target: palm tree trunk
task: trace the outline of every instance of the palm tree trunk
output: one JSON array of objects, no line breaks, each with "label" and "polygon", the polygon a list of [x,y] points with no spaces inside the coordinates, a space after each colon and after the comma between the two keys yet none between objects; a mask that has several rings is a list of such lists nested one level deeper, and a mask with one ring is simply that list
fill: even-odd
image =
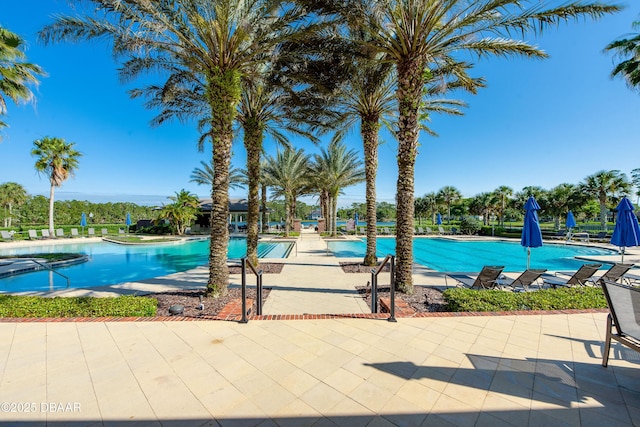
[{"label": "palm tree trunk", "polygon": [[377,234],[376,197],[376,179],[378,163],[378,144],[379,116],[363,119],[362,124],[361,132],[364,145],[366,192],[366,254],[362,263],[367,266],[373,266],[377,265],[377,255],[376,238]]},{"label": "palm tree trunk", "polygon": [[261,184],[261,199],[262,221],[262,231],[265,232],[269,229],[267,210],[267,187],[265,184]]},{"label": "palm tree trunk", "polygon": [[229,233],[227,225],[227,220],[229,209],[229,169],[231,156],[232,128],[236,113],[236,108],[240,98],[240,72],[232,71],[223,72],[218,69],[211,69],[208,76],[208,100],[211,110],[211,120],[214,175],[212,190],[211,230],[209,264],[209,277],[207,287],[207,293],[216,296],[226,294],[229,281],[229,273],[227,265],[227,257]]},{"label": "palm tree trunk", "polygon": [[258,261],[257,251],[258,241],[258,232],[259,200],[258,193],[260,182],[260,156],[262,149],[262,132],[256,121],[247,121],[244,126],[244,141],[247,154],[248,195],[247,230],[247,249],[246,256],[252,264],[257,265]]},{"label": "palm tree trunk", "polygon": [[332,208],[333,228],[334,237],[337,237],[337,195],[335,194],[331,197],[332,203]]},{"label": "palm tree trunk", "polygon": [[398,124],[398,172],[396,200],[397,204],[396,233],[396,289],[409,294],[413,292],[412,270],[413,256],[413,238],[414,230],[413,226],[414,212],[414,173],[419,131],[419,108],[422,91],[422,77],[424,66],[418,59],[410,59],[397,62],[398,83],[397,96],[399,113]]},{"label": "palm tree trunk", "polygon": [[[8,204],[8,227],[11,227],[12,221],[12,204],[10,201]],[[4,226],[7,227],[7,225]]]},{"label": "palm tree trunk", "polygon": [[607,215],[606,200],[601,199],[599,200],[600,210],[600,215],[601,229],[606,231],[607,227]]},{"label": "palm tree trunk", "polygon": [[54,236],[54,191],[55,187],[53,183],[52,183],[50,187],[49,209],[49,233]]}]

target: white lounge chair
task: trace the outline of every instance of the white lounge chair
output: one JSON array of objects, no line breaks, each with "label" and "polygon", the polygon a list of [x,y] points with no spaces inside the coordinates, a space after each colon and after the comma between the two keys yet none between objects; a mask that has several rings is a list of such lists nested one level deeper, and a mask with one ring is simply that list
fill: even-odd
[{"label": "white lounge chair", "polygon": [[29,229],[28,232],[29,239],[31,239],[35,240],[39,239],[38,235],[36,230]]},{"label": "white lounge chair", "polygon": [[56,229],[56,237],[63,238],[65,237],[64,232],[62,228],[58,228],[60,229]]},{"label": "white lounge chair", "polygon": [[51,238],[51,236],[48,229],[42,229],[41,232],[42,238]]},{"label": "white lounge chair", "polygon": [[102,228],[101,231],[101,233],[103,237],[108,235],[108,230],[106,228]]},{"label": "white lounge chair", "polygon": [[3,240],[13,240],[13,235],[8,231],[4,230],[0,230],[0,236],[1,236]]},{"label": "white lounge chair", "polygon": [[91,237],[95,237],[95,229],[93,228],[88,228],[88,236]]},{"label": "white lounge chair", "polygon": [[79,237],[78,230],[77,228],[72,228],[71,231],[71,237]]}]

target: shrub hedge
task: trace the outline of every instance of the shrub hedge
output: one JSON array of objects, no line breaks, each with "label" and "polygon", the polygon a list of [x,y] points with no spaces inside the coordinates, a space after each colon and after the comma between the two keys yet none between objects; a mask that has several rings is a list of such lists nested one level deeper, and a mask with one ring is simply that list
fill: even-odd
[{"label": "shrub hedge", "polygon": [[606,308],[607,304],[602,289],[598,287],[571,287],[573,288],[548,289],[532,292],[508,292],[500,290],[485,290],[481,291],[469,289],[456,288],[448,289],[443,293],[447,306],[447,311],[462,312],[512,311],[519,310],[552,310],[575,309]]},{"label": "shrub hedge", "polygon": [[115,298],[71,297],[60,297],[50,298],[30,296],[0,295],[0,317],[30,318],[55,317],[151,317],[156,315],[157,307],[157,299],[132,296],[122,296]]}]

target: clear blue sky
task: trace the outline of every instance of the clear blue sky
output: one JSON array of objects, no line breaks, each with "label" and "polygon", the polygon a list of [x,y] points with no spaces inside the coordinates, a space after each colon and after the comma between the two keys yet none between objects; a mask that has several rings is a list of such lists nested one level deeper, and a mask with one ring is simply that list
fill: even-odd
[{"label": "clear blue sky", "polygon": [[[489,86],[474,96],[462,96],[469,104],[464,117],[433,116],[431,127],[440,134],[437,139],[423,134],[416,166],[416,197],[450,184],[457,187],[466,197],[507,185],[517,191],[530,184],[549,189],[563,182],[576,184],[588,175],[603,169],[617,169],[627,174],[634,168],[640,168],[640,95],[628,89],[622,79],[609,79],[614,59],[601,51],[608,42],[632,32],[631,23],[639,19],[640,7],[627,3],[625,11],[602,20],[572,23],[546,32],[541,38],[529,39],[551,55],[548,60],[504,59],[485,59],[476,64],[474,75],[486,77]],[[10,104],[0,149],[0,182],[14,181],[23,185],[30,194],[48,194],[49,180],[36,174],[30,152],[34,140],[46,136],[60,137],[76,143],[83,155],[78,172],[57,191],[57,198],[96,201],[131,201],[143,204],[159,204],[183,188],[207,198],[209,189],[188,182],[193,168],[210,159],[210,145],[204,154],[196,151],[197,133],[193,125],[173,124],[151,129],[148,122],[157,112],[145,110],[140,100],[130,100],[126,92],[136,84],[120,85],[109,46],[97,42],[43,46],[36,39],[37,31],[52,21],[52,14],[69,13],[66,0],[25,0],[3,4],[0,25],[20,34],[28,42],[27,59],[43,67],[48,73],[36,90],[37,104],[20,106]],[[394,202],[397,171],[395,155],[397,144],[390,136],[382,135],[377,185],[379,201]],[[345,189],[338,206],[345,206],[354,201],[364,202],[364,184]],[[244,148],[239,140],[234,146],[233,166],[244,167]],[[356,128],[349,138],[349,145],[361,152],[359,132]],[[318,150],[305,142],[299,142],[311,153]],[[244,197],[243,192],[235,190],[231,197]],[[267,143],[267,149],[274,153],[273,144]]]}]

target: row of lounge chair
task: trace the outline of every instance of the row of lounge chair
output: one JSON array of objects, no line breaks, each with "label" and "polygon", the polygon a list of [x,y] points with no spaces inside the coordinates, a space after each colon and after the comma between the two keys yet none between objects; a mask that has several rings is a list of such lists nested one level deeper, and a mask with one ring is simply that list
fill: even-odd
[{"label": "row of lounge chair", "polygon": [[514,291],[529,291],[534,284],[540,289],[545,286],[555,289],[560,286],[565,287],[595,285],[598,280],[616,282],[623,279],[630,283],[640,280],[640,276],[633,275],[627,273],[635,264],[616,263],[601,276],[596,278],[595,274],[603,265],[596,263],[582,265],[576,272],[557,272],[553,274],[547,274],[545,269],[527,269],[514,279],[508,278],[502,274],[505,266],[484,266],[476,276],[464,273],[450,273],[445,276],[445,282],[447,277],[454,279],[459,285],[473,289],[510,289]]},{"label": "row of lounge chair", "polygon": [[[438,234],[442,235],[459,234],[458,229],[452,226],[450,230],[446,230],[440,225],[437,233],[433,231],[430,227],[417,227],[415,230],[415,235],[425,235]],[[384,235],[393,235],[394,231],[391,230],[387,227],[383,227],[379,234]],[[366,227],[358,227],[358,233],[362,235],[366,234]]]},{"label": "row of lounge chair", "polygon": [[[28,230],[28,236],[30,240],[72,237],[80,237],[80,235],[77,228],[71,228],[69,236],[65,235],[64,230],[60,228],[55,230],[55,235],[51,235],[48,229],[40,229],[40,235],[38,235],[38,230],[32,229]],[[0,233],[0,237],[5,241],[13,240],[13,235],[9,232],[3,229]],[[87,233],[87,237],[96,237],[97,235],[94,228],[88,228]],[[101,236],[103,237],[109,234],[107,228],[101,228]],[[119,229],[119,234],[123,234],[125,233],[124,229]]]}]

